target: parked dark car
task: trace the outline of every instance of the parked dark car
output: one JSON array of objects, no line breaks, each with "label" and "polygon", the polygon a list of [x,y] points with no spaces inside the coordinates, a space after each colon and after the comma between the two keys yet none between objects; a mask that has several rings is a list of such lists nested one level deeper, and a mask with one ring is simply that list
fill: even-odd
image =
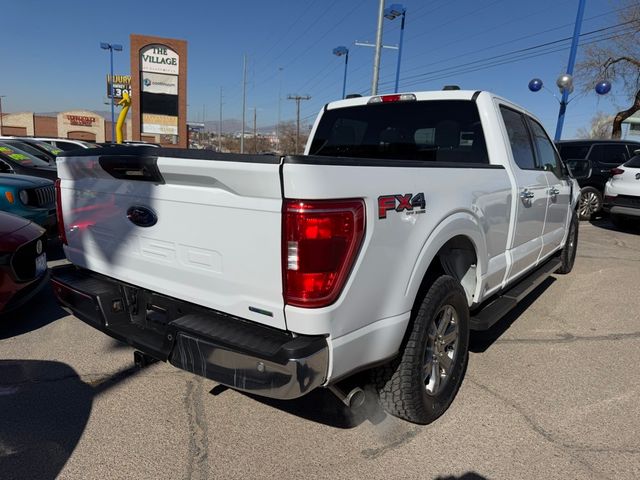
[{"label": "parked dark car", "polygon": [[591,172],[584,178],[577,179],[581,189],[581,196],[579,208],[579,215],[581,220],[587,220],[602,210],[605,183],[610,178],[610,170],[622,164],[634,156],[634,150],[640,150],[640,143],[629,140],[585,140],[568,140],[557,142],[556,145],[563,160],[571,167],[571,160],[588,159],[591,167]]},{"label": "parked dark car", "polygon": [[[55,166],[55,159],[57,154],[55,155],[49,152],[44,151],[29,143],[20,139],[12,139],[14,138],[6,139],[2,138],[0,141],[2,144],[10,146],[22,152],[27,153],[40,159],[47,162],[50,166],[51,165]],[[55,149],[59,152],[61,150]],[[49,145],[53,149],[55,148]]]},{"label": "parked dark car", "polygon": [[46,253],[47,236],[43,228],[28,220],[0,211],[0,315],[5,314],[19,307],[35,295],[47,282],[48,275]]},{"label": "parked dark car", "polygon": [[13,173],[34,176],[56,181],[57,177],[57,171],[56,167],[51,165],[47,162],[14,147],[4,142],[0,141],[0,173]]}]

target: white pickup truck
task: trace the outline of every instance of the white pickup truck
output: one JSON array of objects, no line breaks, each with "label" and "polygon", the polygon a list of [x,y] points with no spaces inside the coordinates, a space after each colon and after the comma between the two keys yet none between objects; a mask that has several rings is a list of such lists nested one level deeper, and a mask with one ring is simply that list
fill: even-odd
[{"label": "white pickup truck", "polygon": [[462,382],[468,359],[469,331],[489,328],[553,272],[568,273],[574,264],[578,235],[575,207],[580,192],[539,121],[519,107],[490,93],[458,90],[361,97],[328,103],[317,117],[303,156],[221,154],[207,151],[130,147],[78,151],[58,159],[58,220],[68,264],[52,270],[52,283],[60,303],[80,319],[148,355],[239,390],[282,399],[297,398],[318,387],[329,387],[349,405],[362,401],[362,389],[342,387],[354,373],[369,369],[382,406],[390,413],[416,423],[430,423],[447,409]]}]

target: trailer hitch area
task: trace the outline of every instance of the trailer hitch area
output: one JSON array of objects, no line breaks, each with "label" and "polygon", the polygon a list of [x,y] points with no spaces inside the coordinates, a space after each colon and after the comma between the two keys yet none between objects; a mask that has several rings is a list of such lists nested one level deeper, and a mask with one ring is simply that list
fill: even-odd
[{"label": "trailer hitch area", "polygon": [[141,369],[146,367],[158,361],[159,360],[138,350],[134,351],[134,363],[137,368]]}]

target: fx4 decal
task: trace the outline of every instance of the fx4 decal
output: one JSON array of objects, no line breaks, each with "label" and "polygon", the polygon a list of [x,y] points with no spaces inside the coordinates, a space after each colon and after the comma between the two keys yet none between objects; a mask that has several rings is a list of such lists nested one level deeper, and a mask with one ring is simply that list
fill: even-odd
[{"label": "fx4 decal", "polygon": [[425,213],[426,205],[424,193],[421,192],[414,195],[410,193],[406,194],[383,195],[378,197],[378,218],[383,219],[387,218],[387,212],[391,210],[398,212],[406,211],[408,215],[415,214]]}]

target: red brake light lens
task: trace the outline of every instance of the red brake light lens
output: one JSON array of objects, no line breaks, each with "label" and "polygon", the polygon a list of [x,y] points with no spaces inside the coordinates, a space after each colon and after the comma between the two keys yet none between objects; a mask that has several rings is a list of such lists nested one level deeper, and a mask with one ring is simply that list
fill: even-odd
[{"label": "red brake light lens", "polygon": [[57,223],[58,233],[61,240],[63,244],[68,245],[67,241],[63,218],[61,196],[61,180],[58,178],[55,183],[56,199],[56,209]]},{"label": "red brake light lens", "polygon": [[286,304],[302,307],[315,308],[328,306],[337,299],[352,267],[363,240],[365,228],[365,205],[362,199],[351,199],[347,200],[317,200],[312,201],[292,200],[285,200],[284,211],[283,266],[284,295]]},{"label": "red brake light lens", "polygon": [[620,168],[617,167],[610,170],[610,175],[612,176],[619,175],[624,173],[624,170]]}]

